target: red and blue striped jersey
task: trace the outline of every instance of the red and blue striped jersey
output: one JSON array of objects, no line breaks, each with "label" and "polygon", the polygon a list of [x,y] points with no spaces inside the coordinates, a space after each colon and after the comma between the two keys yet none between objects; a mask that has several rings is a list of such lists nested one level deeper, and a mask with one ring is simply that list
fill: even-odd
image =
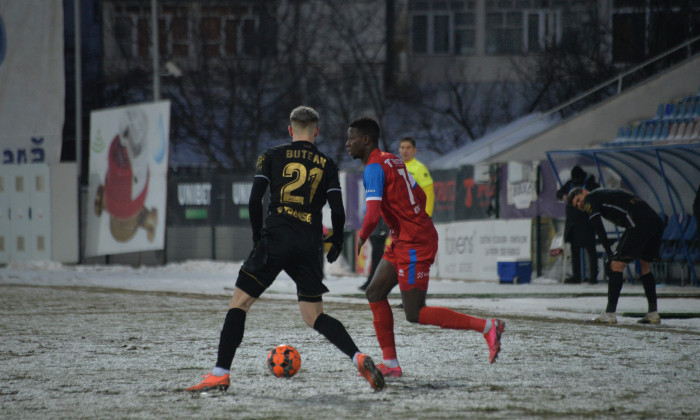
[{"label": "red and blue striped jersey", "polygon": [[437,233],[432,221],[425,211],[426,201],[426,195],[408,171],[403,161],[391,153],[383,152],[377,148],[372,151],[367,162],[363,175],[363,179],[366,195],[367,212],[361,233],[361,237],[366,238],[376,226],[376,222],[372,225],[373,220],[378,220],[378,215],[369,214],[375,207],[371,204],[378,201],[380,205],[381,215],[391,230],[392,240],[420,244],[437,240]]}]

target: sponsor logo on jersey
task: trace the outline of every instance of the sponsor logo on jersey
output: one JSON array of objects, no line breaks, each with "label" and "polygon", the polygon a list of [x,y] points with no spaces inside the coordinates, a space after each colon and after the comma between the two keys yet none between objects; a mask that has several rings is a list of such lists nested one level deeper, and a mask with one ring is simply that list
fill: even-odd
[{"label": "sponsor logo on jersey", "polygon": [[287,215],[292,217],[303,222],[311,224],[312,222],[312,217],[311,213],[300,211],[286,206],[277,207],[277,213]]}]

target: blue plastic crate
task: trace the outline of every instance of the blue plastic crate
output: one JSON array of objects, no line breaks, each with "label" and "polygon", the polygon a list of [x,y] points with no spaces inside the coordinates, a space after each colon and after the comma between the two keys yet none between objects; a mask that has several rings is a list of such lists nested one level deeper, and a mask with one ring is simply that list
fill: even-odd
[{"label": "blue plastic crate", "polygon": [[532,262],[529,260],[511,260],[507,261],[498,261],[497,267],[500,283],[510,283],[515,284],[530,283],[532,271]]}]

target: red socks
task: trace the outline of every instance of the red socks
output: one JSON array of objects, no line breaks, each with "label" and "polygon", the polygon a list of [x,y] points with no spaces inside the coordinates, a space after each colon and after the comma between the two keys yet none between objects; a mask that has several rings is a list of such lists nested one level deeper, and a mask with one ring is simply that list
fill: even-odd
[{"label": "red socks", "polygon": [[448,329],[469,330],[473,330],[481,333],[485,329],[486,323],[486,319],[479,318],[460,313],[444,307],[429,307],[427,306],[422,308],[419,314],[419,323],[423,325],[433,325]]},{"label": "red socks", "polygon": [[[486,326],[487,320],[460,313],[444,307],[426,307],[422,308],[419,314],[419,323],[423,325],[434,325],[445,329],[472,330],[482,333]],[[385,360],[397,359],[395,340],[393,328],[394,323],[392,310],[387,299],[377,302],[370,302],[369,304],[373,314],[375,332]]]},{"label": "red socks", "polygon": [[390,305],[387,299],[377,302],[370,302],[369,304],[372,311],[374,320],[373,322],[376,334],[384,359],[397,359],[394,330],[393,329],[394,324],[393,315]]}]

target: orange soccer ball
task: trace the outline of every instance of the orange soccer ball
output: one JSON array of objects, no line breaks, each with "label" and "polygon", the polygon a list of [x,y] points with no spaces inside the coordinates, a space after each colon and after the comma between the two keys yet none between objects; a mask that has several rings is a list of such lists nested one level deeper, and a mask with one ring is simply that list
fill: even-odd
[{"label": "orange soccer ball", "polygon": [[301,362],[301,357],[298,351],[292,346],[283,344],[276,347],[269,352],[267,359],[267,365],[271,373],[278,377],[292,377],[300,370]]}]

